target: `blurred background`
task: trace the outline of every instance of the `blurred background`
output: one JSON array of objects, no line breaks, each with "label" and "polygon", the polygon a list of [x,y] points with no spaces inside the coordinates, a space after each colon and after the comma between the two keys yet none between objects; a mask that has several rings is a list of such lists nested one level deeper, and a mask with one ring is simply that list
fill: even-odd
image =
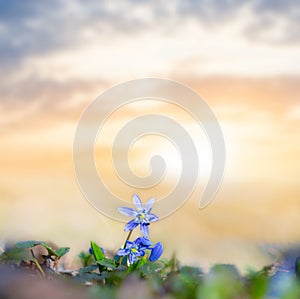
[{"label": "blurred background", "polygon": [[[114,221],[102,215],[91,206],[80,192],[73,170],[72,149],[74,135],[78,121],[86,106],[106,89],[124,81],[146,77],[166,78],[179,81],[198,92],[207,102],[216,115],[223,130],[227,151],[226,171],[223,183],[214,201],[202,211],[197,208],[209,171],[209,153],[204,150],[200,170],[199,185],[190,200],[172,215],[151,226],[151,240],[164,242],[166,258],[175,252],[182,263],[206,266],[216,262],[236,263],[242,268],[249,266],[260,267],[271,260],[261,248],[263,244],[291,244],[300,241],[300,186],[299,182],[300,162],[300,32],[299,28],[300,2],[291,0],[223,1],[93,1],[0,1],[0,128],[1,132],[0,163],[0,243],[29,239],[51,240],[62,246],[72,246],[71,256],[76,256],[81,249],[88,249],[91,238],[106,249],[117,250],[126,238],[122,223]],[[150,136],[137,145],[129,156],[131,165],[137,174],[146,175],[149,171],[149,157],[153,151],[168,157],[169,172],[161,186],[154,190],[137,190],[126,188],[112,171],[110,163],[104,163],[100,171],[107,184],[116,195],[130,202],[134,191],[145,201],[153,195],[158,200],[170,191],[180,171],[180,160],[173,146]],[[149,105],[127,106],[112,116],[97,143],[97,159],[109,155],[114,132],[134,115],[156,112],[161,112],[177,119],[194,134],[196,142],[202,146],[203,133],[185,112],[153,102]]]}]

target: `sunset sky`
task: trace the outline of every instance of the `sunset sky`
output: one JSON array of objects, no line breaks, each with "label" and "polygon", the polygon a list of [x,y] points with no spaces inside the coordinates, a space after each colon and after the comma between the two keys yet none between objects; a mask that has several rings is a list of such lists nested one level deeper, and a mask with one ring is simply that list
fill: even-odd
[{"label": "sunset sky", "polygon": [[[126,237],[122,230],[123,224],[109,219],[99,213],[88,204],[77,185],[72,162],[72,146],[77,123],[86,106],[107,89],[124,81],[148,77],[166,78],[180,82],[196,91],[209,105],[216,115],[223,130],[227,151],[226,170],[223,183],[213,203],[203,210],[198,210],[197,206],[209,167],[203,162],[204,171],[200,176],[200,186],[188,203],[168,218],[153,226],[153,238],[165,242],[167,255],[174,251],[186,263],[235,262],[244,265],[251,260],[256,265],[263,264],[267,259],[258,249],[260,244],[293,242],[300,241],[299,219],[300,201],[299,175],[300,171],[300,2],[291,0],[225,1],[163,1],[55,1],[0,1],[0,130],[1,134],[0,159],[0,243],[28,238],[37,239],[50,239],[62,245],[74,247],[73,256],[92,239],[112,249],[117,249]],[[99,150],[100,156],[108,153],[114,132],[134,114],[158,112],[173,116],[183,123],[196,139],[201,132],[185,114],[170,106],[163,107],[155,103],[149,106],[128,107],[111,118],[107,133],[103,132]],[[178,157],[174,149],[159,139],[144,141],[131,156],[136,173],[146,174],[151,150],[161,149],[168,159],[169,167],[176,166]],[[130,201],[133,189],[126,188],[111,173],[110,165],[106,165],[103,170],[108,184],[118,196]],[[154,192],[156,197],[163,197],[172,186],[173,178]],[[152,196],[152,190],[138,190],[144,200]],[[167,174],[178,171],[176,167]],[[197,141],[202,146],[202,137]]]}]

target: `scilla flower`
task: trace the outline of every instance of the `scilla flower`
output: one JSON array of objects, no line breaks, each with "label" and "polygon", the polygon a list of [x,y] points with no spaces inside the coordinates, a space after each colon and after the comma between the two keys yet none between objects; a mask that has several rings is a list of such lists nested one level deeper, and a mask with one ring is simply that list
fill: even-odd
[{"label": "scilla flower", "polygon": [[143,236],[147,238],[149,234],[149,230],[148,227],[151,222],[153,222],[158,221],[158,217],[155,214],[151,213],[152,207],[154,203],[155,199],[151,198],[147,203],[143,205],[141,200],[136,193],[133,197],[133,202],[136,208],[136,210],[128,207],[120,207],[119,206],[118,211],[124,215],[134,217],[134,219],[133,219],[127,223],[124,230],[127,231],[131,231],[139,225]]},{"label": "scilla flower", "polygon": [[132,242],[130,241],[126,241],[126,243],[125,248],[119,250],[117,254],[117,255],[122,256],[128,256],[128,260],[130,264],[133,264],[137,259],[137,257],[141,257],[145,255],[145,251],[151,244],[151,242],[147,239],[140,237],[141,238],[137,238],[136,240]]},{"label": "scilla flower", "polygon": [[146,253],[149,254],[150,252],[149,261],[154,262],[158,260],[161,256],[164,250],[163,246],[160,242],[156,243],[153,247],[151,247],[152,243],[149,239],[142,237],[140,237],[136,239],[136,240],[132,242],[127,240],[126,243],[125,247],[119,250],[117,254],[117,255],[122,256],[128,256],[128,258],[129,264],[133,264],[138,258],[139,257],[143,257]]}]

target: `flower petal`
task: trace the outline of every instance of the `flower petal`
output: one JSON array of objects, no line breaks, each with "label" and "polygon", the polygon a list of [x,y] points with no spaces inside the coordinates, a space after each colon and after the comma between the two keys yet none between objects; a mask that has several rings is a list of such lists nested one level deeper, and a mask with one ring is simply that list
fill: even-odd
[{"label": "flower petal", "polygon": [[148,224],[141,224],[140,227],[142,233],[145,238],[148,238],[149,232]]},{"label": "flower petal", "polygon": [[150,247],[152,244],[152,242],[148,239],[144,237],[139,237],[133,242],[141,247],[139,248],[143,248],[141,249],[143,250]]},{"label": "flower petal", "polygon": [[128,216],[132,217],[136,217],[137,213],[134,209],[127,207],[120,207],[116,209],[120,212],[120,213],[125,215]]},{"label": "flower petal", "polygon": [[134,243],[134,242],[127,240],[126,243],[125,247],[126,245],[126,248],[131,248]]},{"label": "flower petal", "polygon": [[149,239],[145,238],[143,238],[142,244],[143,246],[147,246],[147,247],[152,245],[152,243]]},{"label": "flower petal", "polygon": [[135,195],[134,193],[133,198],[133,202],[136,207],[138,210],[142,210],[143,209],[143,205],[141,200],[136,193]]},{"label": "flower petal", "polygon": [[141,244],[144,238],[142,237],[138,237],[134,242],[134,243],[139,245],[140,244]]},{"label": "flower petal", "polygon": [[152,243],[148,238],[142,237],[141,240],[141,242],[140,242],[142,246],[146,247],[150,247],[152,244]]},{"label": "flower petal", "polygon": [[149,213],[150,212],[155,201],[155,198],[150,198],[152,199],[149,199],[147,203],[146,202],[145,207],[146,213]]},{"label": "flower petal", "polygon": [[130,231],[134,229],[138,226],[138,222],[137,224],[134,219],[130,221],[125,225],[124,231]]},{"label": "flower petal", "polygon": [[133,264],[136,260],[136,255],[135,255],[131,253],[129,255],[129,260],[130,264]]},{"label": "flower petal", "polygon": [[129,251],[128,249],[120,249],[117,253],[117,255],[122,256],[128,255]]},{"label": "flower petal", "polygon": [[148,214],[148,218],[149,222],[154,222],[159,220],[158,216],[157,216],[154,214]]},{"label": "flower petal", "polygon": [[152,262],[154,262],[160,258],[164,250],[163,245],[162,246],[161,242],[157,242],[159,243],[156,243],[151,252],[149,259]]}]

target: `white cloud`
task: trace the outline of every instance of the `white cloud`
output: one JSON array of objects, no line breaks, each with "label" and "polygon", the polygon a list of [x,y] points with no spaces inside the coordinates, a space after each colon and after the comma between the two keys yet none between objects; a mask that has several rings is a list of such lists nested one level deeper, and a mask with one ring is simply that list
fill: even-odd
[{"label": "white cloud", "polygon": [[160,24],[147,28],[142,31],[132,32],[125,35],[117,31],[100,33],[96,30],[91,29],[86,34],[84,43],[74,48],[67,48],[41,56],[36,56],[27,60],[25,68],[34,68],[41,76],[65,79],[82,77],[89,79],[106,78],[113,82],[141,77],[155,76],[162,77],[185,75],[203,76],[212,75],[254,76],[299,75],[300,53],[299,45],[280,45],[256,43],[241,35],[240,31],[253,17],[250,7],[245,7],[239,18],[222,27],[207,28],[194,19],[183,20],[167,34],[167,29],[161,30]]},{"label": "white cloud", "polygon": [[[30,1],[25,5],[15,5],[14,1],[5,4],[0,13],[0,38],[1,42],[0,55],[4,60],[5,69],[14,69],[25,61],[28,62],[25,67],[29,67],[31,61],[49,59],[51,69],[51,60],[66,72],[75,69],[82,69],[85,76],[88,72],[101,73],[102,65],[107,77],[118,72],[122,78],[126,72],[129,76],[137,76],[151,74],[164,74],[175,58],[184,61],[193,56],[202,62],[195,67],[205,73],[219,73],[226,68],[235,74],[241,71],[242,76],[249,68],[252,73],[257,67],[262,74],[296,72],[295,63],[288,63],[287,58],[295,60],[298,49],[299,33],[296,29],[299,6],[292,1],[286,1],[285,5],[265,0],[251,3],[239,0],[222,2],[216,1],[172,1],[165,3],[154,1],[150,2],[129,0],[121,3],[106,1],[91,1],[87,2],[78,0],[63,5],[59,2],[43,2],[36,5]],[[274,47],[274,42],[282,44]],[[288,42],[290,46],[283,46]]]}]

